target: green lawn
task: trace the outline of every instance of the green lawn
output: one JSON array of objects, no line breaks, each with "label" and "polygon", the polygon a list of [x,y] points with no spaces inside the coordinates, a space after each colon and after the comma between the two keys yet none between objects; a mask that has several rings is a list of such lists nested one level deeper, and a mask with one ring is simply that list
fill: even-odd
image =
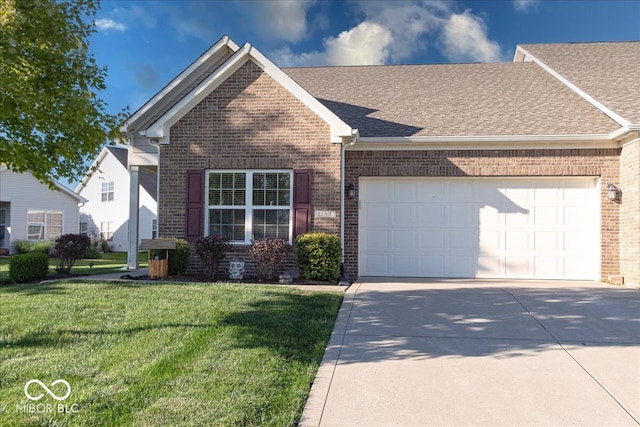
[{"label": "green lawn", "polygon": [[[94,275],[118,272],[126,266],[127,260],[127,253],[119,252],[107,253],[103,254],[101,259],[93,259],[79,260],[72,269],[72,274],[77,275]],[[9,257],[2,257],[0,260],[0,284],[8,282],[9,261]],[[141,253],[139,257],[141,268],[147,268],[147,257],[146,253]],[[55,274],[55,269],[58,264],[58,260],[52,258],[49,263],[50,269],[50,275]]]},{"label": "green lawn", "polygon": [[[45,285],[12,285],[0,287],[0,426],[46,425],[73,426],[291,426],[298,422],[342,300],[343,294],[302,291],[275,286],[204,284],[159,284],[59,282]],[[36,383],[27,388],[32,397],[44,392],[40,401],[28,400],[23,389],[30,379],[39,379],[58,396],[63,397],[67,388],[62,384],[50,385],[57,379],[68,381],[72,391],[65,401],[57,401]]]}]

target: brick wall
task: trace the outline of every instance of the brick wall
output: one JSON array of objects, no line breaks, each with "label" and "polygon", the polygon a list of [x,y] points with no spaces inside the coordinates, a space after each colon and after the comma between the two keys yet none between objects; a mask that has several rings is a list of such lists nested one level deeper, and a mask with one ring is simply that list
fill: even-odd
[{"label": "brick wall", "polygon": [[622,192],[620,203],[620,273],[627,284],[640,284],[640,142],[637,141],[622,148],[620,163],[620,183],[612,182],[619,187]]},{"label": "brick wall", "polygon": [[[602,182],[600,198],[601,208],[601,275],[603,279],[612,274],[619,274],[619,205],[606,200],[606,184],[610,182],[618,182],[620,149],[564,149],[558,150],[542,149],[540,150],[497,150],[387,151],[347,151],[345,164],[346,182],[352,182],[357,186],[360,177],[400,176],[437,177],[548,176],[601,176]],[[358,198],[345,201],[345,268],[350,278],[357,278],[358,262]]]},{"label": "brick wall", "polygon": [[[171,128],[169,145],[162,146],[160,157],[159,232],[160,236],[184,237],[185,233],[185,209],[186,169],[312,169],[312,209],[340,211],[340,146],[329,142],[329,126],[296,98],[250,60],[218,87]],[[339,214],[336,219],[312,219],[311,230],[333,233],[339,233]],[[236,248],[235,253],[228,256],[225,262],[236,256],[243,259],[242,251],[247,248]],[[191,273],[199,268],[197,256],[191,255]],[[253,267],[247,263],[248,270],[253,271]]]}]

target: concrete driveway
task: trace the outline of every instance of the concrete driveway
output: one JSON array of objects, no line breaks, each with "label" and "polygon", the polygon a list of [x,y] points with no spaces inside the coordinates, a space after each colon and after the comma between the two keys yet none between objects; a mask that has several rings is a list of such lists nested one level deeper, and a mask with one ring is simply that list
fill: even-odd
[{"label": "concrete driveway", "polygon": [[353,284],[347,292],[334,330],[300,422],[300,426],[446,426],[453,425],[552,426],[575,425],[588,426],[640,426],[640,291],[591,282],[445,280],[419,279],[364,279]]}]

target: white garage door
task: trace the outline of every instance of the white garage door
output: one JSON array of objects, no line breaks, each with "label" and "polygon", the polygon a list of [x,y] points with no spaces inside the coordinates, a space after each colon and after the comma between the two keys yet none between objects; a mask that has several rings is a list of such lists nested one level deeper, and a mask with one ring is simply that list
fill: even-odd
[{"label": "white garage door", "polygon": [[359,275],[367,276],[490,278],[582,279],[597,280],[599,276],[599,204],[597,178],[506,178],[502,179],[464,178],[362,178],[360,182],[359,245]]}]

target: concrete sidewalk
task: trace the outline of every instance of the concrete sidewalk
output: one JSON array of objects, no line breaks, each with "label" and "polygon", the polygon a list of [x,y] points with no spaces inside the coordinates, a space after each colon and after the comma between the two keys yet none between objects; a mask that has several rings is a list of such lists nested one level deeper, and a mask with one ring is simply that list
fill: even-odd
[{"label": "concrete sidewalk", "polygon": [[410,280],[361,280],[348,289],[335,327],[305,408],[300,426],[423,426],[432,425],[531,426],[547,425],[640,426],[640,291],[591,282]]}]

